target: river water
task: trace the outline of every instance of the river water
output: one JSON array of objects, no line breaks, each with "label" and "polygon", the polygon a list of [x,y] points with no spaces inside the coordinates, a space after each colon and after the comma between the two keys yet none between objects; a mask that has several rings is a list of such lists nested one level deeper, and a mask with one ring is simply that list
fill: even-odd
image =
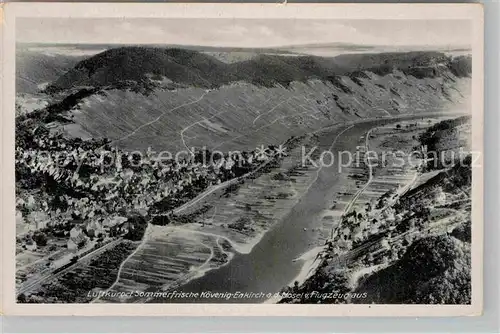
[{"label": "river water", "polygon": [[[277,293],[284,287],[291,283],[301,270],[302,261],[292,261],[314,247],[316,234],[310,231],[318,225],[316,217],[324,210],[331,206],[332,194],[341,187],[342,178],[339,178],[338,166],[335,162],[332,167],[323,167],[320,171],[317,179],[287,216],[273,227],[252,250],[249,254],[236,254],[230,263],[220,268],[210,271],[203,276],[187,283],[175,291],[201,293],[205,292],[236,293]],[[331,149],[336,158],[339,151],[348,151],[355,152],[360,137],[366,134],[371,128],[381,125],[402,120],[402,118],[395,120],[388,119],[358,123],[340,135]],[[159,298],[148,301],[154,303],[184,303],[188,302],[207,303],[261,303],[268,299],[264,297],[252,298],[199,298],[191,299]],[[323,133],[319,139],[320,143],[319,148],[323,150],[329,149],[337,135],[348,127],[342,126]],[[423,118],[412,116],[403,119]]]}]

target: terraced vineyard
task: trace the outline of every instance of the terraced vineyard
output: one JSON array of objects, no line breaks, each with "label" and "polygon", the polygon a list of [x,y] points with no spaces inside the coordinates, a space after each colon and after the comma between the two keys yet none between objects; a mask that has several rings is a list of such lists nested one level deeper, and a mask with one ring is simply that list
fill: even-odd
[{"label": "terraced vineyard", "polygon": [[109,296],[94,299],[94,302],[131,302],[136,296],[130,296],[126,299],[120,297],[119,292],[128,293],[138,291],[145,291],[151,288],[156,289],[167,284],[173,284],[193,269],[198,268],[204,264],[208,265],[213,255],[212,250],[213,242],[212,238],[201,235],[194,235],[187,237],[182,233],[170,227],[155,226],[153,230],[150,225],[147,231],[142,243],[122,264],[119,271],[119,276],[106,292],[110,292]]},{"label": "terraced vineyard", "polygon": [[[261,87],[246,83],[237,83],[211,90],[196,88],[177,89],[173,91],[156,89],[148,95],[127,91],[112,89],[85,98],[76,110],[71,111],[74,124],[63,125],[64,130],[76,136],[106,137],[122,148],[144,150],[150,147],[156,150],[185,150],[192,147],[206,147],[225,151],[238,149],[253,150],[257,143],[280,143],[293,136],[299,136],[316,130],[325,125],[367,118],[380,117],[440,109],[459,104],[467,100],[460,92],[469,92],[470,79],[450,80],[420,79],[396,73],[383,76],[369,73],[361,78],[340,77],[333,83],[312,80],[305,83],[293,82],[289,86]],[[442,88],[447,97],[435,92]]]},{"label": "terraced vineyard", "polygon": [[[374,207],[377,205],[376,200],[386,193],[393,191],[401,193],[410,189],[417,180],[418,175],[417,168],[422,164],[419,143],[417,140],[418,134],[431,125],[439,122],[439,118],[431,119],[411,121],[403,121],[399,123],[376,128],[370,132],[368,140],[369,144],[368,149],[373,152],[377,158],[372,161],[373,165],[373,178],[354,205],[353,209],[359,212],[365,211],[368,202]],[[407,154],[414,153],[411,157]]]}]

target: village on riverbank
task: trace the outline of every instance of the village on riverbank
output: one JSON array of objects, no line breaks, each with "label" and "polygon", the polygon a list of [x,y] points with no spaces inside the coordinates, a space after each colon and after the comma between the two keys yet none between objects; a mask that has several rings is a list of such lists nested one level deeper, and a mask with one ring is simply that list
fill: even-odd
[{"label": "village on riverbank", "polygon": [[[282,298],[281,303],[442,303],[449,304],[470,302],[470,287],[471,169],[470,116],[449,119],[431,119],[403,122],[375,128],[369,131],[364,138],[366,145],[363,149],[378,153],[363,161],[368,162],[375,158],[380,159],[375,165],[364,165],[364,185],[343,209],[324,247],[318,248],[314,257],[308,255],[302,274],[285,291],[301,298]],[[390,159],[380,162],[381,153],[401,151],[402,163],[397,165]],[[418,157],[408,155],[416,151],[422,154]]]},{"label": "village on riverbank", "polygon": [[[18,299],[23,302],[35,302],[39,300],[66,300],[74,298],[66,294],[85,279],[89,281],[86,285],[92,288],[109,286],[119,265],[136,247],[138,241],[142,240],[148,224],[165,225],[171,223],[187,223],[193,219],[192,213],[185,215],[183,204],[197,201],[196,197],[208,190],[224,189],[239,178],[284,156],[284,151],[278,152],[278,147],[263,147],[260,151],[244,152],[230,156],[226,154],[212,155],[207,151],[198,151],[178,159],[166,159],[149,151],[139,155],[126,152],[110,146],[109,141],[72,139],[53,132],[39,120],[37,112],[17,118],[16,149],[16,221],[17,231],[16,248]],[[80,267],[87,267],[83,276]],[[74,295],[85,295],[75,290]]]}]

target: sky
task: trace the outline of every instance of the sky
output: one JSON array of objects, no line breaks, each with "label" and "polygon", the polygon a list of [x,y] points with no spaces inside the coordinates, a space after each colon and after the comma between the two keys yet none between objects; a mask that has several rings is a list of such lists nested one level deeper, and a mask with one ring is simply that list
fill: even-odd
[{"label": "sky", "polygon": [[472,26],[470,21],[462,20],[337,20],[285,19],[212,19],[114,18],[101,19],[61,18],[16,18],[16,42],[43,43],[127,44],[161,44],[248,47],[271,47],[308,44],[341,43],[368,45],[379,45],[402,46],[406,45],[439,46],[470,46],[472,42]]}]

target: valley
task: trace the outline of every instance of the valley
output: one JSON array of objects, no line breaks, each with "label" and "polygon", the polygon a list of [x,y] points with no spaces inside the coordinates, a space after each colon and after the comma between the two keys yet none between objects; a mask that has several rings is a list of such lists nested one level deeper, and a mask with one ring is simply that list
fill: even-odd
[{"label": "valley", "polygon": [[[362,269],[358,258],[368,257],[367,252],[404,219],[393,212],[408,195],[441,175],[439,171],[424,170],[429,159],[410,160],[412,151],[428,154],[420,147],[449,152],[463,146],[469,130],[461,125],[462,142],[456,147],[449,147],[456,139],[437,143],[433,134],[423,138],[423,133],[470,111],[470,57],[451,57],[432,52],[343,55],[331,58],[263,54],[257,57],[226,63],[193,50],[123,47],[100,52],[70,66],[48,84],[18,95],[20,112],[16,119],[16,162],[18,298],[21,302],[163,303],[168,302],[222,302],[216,299],[152,298],[143,293],[176,290],[184,292],[262,292],[276,294],[289,284],[300,291],[309,289],[321,273],[360,265],[349,272],[356,284],[352,291],[370,291],[369,284],[358,278],[389,267],[383,262]],[[466,218],[465,213],[434,209],[436,225],[425,225],[424,231],[443,230]],[[394,157],[372,166],[367,151],[380,155],[401,150],[403,163],[394,168]],[[315,164],[327,152],[336,158],[346,154],[358,156],[358,163]],[[412,229],[385,238],[389,246],[412,234]],[[262,303],[266,299],[249,297],[243,302]],[[41,100],[28,100],[24,94],[38,94]],[[304,160],[304,152],[311,152],[311,160]],[[209,155],[209,165],[199,162]],[[454,193],[453,201],[464,200]],[[84,285],[77,277],[87,277]]]}]

